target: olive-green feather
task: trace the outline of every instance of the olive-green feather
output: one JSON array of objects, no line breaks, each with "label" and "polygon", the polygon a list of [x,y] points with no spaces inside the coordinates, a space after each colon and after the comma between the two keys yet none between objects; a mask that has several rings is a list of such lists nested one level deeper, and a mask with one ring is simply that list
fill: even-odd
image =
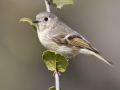
[{"label": "olive-green feather", "polygon": [[89,48],[90,49],[91,48],[88,43],[84,41],[84,40],[77,37],[71,39],[67,39],[68,44],[70,44],[74,46],[76,46],[82,48]]}]

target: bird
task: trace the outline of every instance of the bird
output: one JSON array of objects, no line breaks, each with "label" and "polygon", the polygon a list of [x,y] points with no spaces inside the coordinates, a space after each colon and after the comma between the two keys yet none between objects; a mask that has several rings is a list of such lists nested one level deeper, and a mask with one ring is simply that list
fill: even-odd
[{"label": "bird", "polygon": [[69,60],[70,59],[81,53],[87,55],[93,55],[95,56],[106,63],[111,66],[113,66],[111,62],[103,58],[97,49],[90,44],[88,40],[83,37],[83,36],[71,28],[59,19],[59,17],[54,14],[50,12],[48,12],[44,11],[46,12],[42,12],[38,14],[37,13],[36,19],[32,22],[35,23],[37,27],[37,31],[38,37],[41,43],[45,48],[49,50],[53,50],[59,52],[64,56],[65,56],[65,58]]}]

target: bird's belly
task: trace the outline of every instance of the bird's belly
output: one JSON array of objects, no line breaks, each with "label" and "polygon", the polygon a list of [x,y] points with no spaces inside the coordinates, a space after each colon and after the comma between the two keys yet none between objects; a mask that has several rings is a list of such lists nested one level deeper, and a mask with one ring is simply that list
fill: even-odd
[{"label": "bird's belly", "polygon": [[66,58],[71,58],[77,55],[78,53],[79,55],[79,49],[75,47],[69,47],[64,45],[58,44],[60,45],[57,44],[53,44],[55,45],[49,48],[46,49],[48,49],[57,51],[64,55]]},{"label": "bird's belly", "polygon": [[60,52],[62,54],[67,58],[71,58],[75,56],[80,53],[79,51],[81,50],[77,47],[73,46],[69,46],[62,44],[58,44],[55,42],[54,42],[48,37],[42,34],[43,35],[38,35],[39,39],[41,43],[46,49],[53,50]]},{"label": "bird's belly", "polygon": [[[59,43],[59,45],[54,43],[54,44],[49,45],[49,47],[45,47],[48,49],[57,51],[64,55],[66,58],[71,58],[77,55],[78,53],[79,55],[79,49],[78,49],[75,47],[68,47],[64,45],[60,45]],[[52,46],[51,47],[51,45],[52,45]]]}]

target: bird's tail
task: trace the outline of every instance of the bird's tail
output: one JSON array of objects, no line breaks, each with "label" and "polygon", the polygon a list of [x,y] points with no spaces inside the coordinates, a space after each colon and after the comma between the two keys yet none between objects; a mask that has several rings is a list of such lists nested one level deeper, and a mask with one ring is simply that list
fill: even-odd
[{"label": "bird's tail", "polygon": [[98,58],[111,66],[114,66],[112,64],[114,63],[111,62],[106,60],[100,55],[92,51],[90,51],[92,54]]}]

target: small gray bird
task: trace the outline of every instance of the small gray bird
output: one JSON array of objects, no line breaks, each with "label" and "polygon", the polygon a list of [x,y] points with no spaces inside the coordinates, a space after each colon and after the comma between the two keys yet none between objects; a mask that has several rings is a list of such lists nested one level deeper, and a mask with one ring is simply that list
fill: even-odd
[{"label": "small gray bird", "polygon": [[57,16],[50,12],[42,12],[36,16],[36,20],[32,22],[35,23],[36,23],[37,27],[37,31],[39,39],[42,45],[46,48],[50,50],[54,50],[59,52],[64,55],[67,59],[69,59],[79,54],[80,53],[82,53],[88,55],[93,55],[95,56],[106,63],[112,66],[112,63],[104,59],[100,54],[97,49],[96,49],[81,35],[74,30],[72,29],[60,20]]}]

